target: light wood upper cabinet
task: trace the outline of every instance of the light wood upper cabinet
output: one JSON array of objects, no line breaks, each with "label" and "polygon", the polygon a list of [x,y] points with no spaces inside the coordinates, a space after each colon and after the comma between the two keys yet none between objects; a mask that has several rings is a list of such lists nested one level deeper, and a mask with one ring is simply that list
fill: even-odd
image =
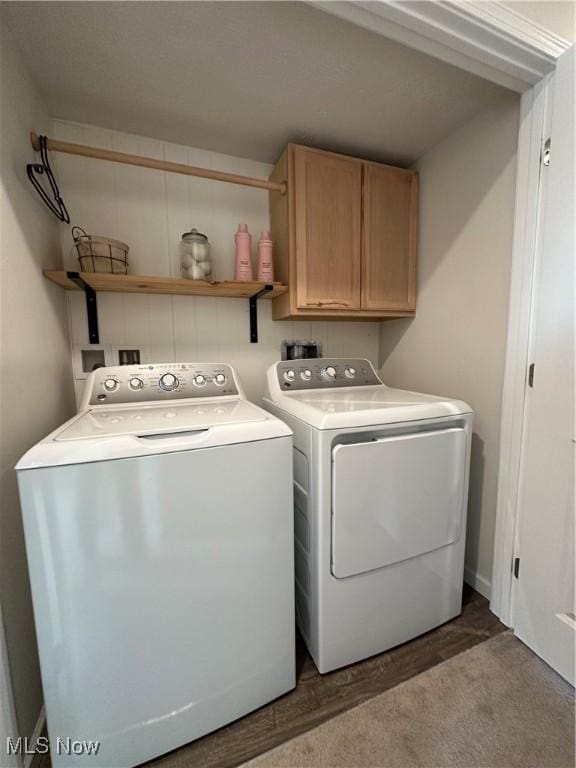
[{"label": "light wood upper cabinet", "polygon": [[296,304],[299,309],[320,308],[360,310],[361,230],[361,194],[362,174],[360,165],[352,160],[309,149],[296,148],[294,154],[294,183],[296,270]]},{"label": "light wood upper cabinet", "polygon": [[275,181],[287,181],[287,193],[270,192],[271,231],[275,246],[275,278],[289,285],[288,293],[273,300],[273,317],[277,319],[291,318],[362,319],[410,316],[414,314],[415,304],[417,193],[417,175],[411,172],[332,153],[291,144],[286,149],[270,177]]},{"label": "light wood upper cabinet", "polygon": [[371,310],[415,310],[416,290],[417,225],[418,177],[412,172],[372,163],[363,163],[363,205],[362,286],[362,307]]}]

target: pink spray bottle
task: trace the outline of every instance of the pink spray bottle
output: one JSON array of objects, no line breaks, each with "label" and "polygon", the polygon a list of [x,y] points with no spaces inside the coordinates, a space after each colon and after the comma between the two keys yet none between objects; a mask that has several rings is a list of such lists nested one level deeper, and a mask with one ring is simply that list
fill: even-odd
[{"label": "pink spray bottle", "polygon": [[251,237],[246,224],[239,224],[238,229],[235,235],[235,280],[240,281],[253,281],[253,276],[251,254]]},{"label": "pink spray bottle", "polygon": [[258,244],[258,280],[264,282],[274,282],[273,257],[273,243],[269,231],[264,231],[261,234]]}]

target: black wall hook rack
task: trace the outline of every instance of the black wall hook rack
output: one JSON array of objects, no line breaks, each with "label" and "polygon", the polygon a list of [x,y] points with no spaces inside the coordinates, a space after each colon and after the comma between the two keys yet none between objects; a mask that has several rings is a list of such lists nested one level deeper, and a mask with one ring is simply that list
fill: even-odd
[{"label": "black wall hook rack", "polygon": [[258,329],[257,306],[257,302],[258,298],[274,289],[273,285],[266,284],[263,288],[251,297],[249,299],[250,330],[250,343],[258,343]]},{"label": "black wall hook rack", "polygon": [[[26,169],[28,177],[40,197],[47,207],[61,222],[70,223],[70,217],[60,191],[49,161],[48,152],[48,141],[47,136],[36,136],[36,142],[32,141],[34,149],[40,152],[41,163],[30,163],[26,165]],[[45,178],[48,184],[52,197],[39,180],[41,177]]]},{"label": "black wall hook rack", "polygon": [[67,271],[67,277],[84,291],[86,300],[86,304],[88,325],[89,344],[99,344],[99,337],[98,314],[96,292],[93,288],[84,281],[80,273],[75,271]]}]

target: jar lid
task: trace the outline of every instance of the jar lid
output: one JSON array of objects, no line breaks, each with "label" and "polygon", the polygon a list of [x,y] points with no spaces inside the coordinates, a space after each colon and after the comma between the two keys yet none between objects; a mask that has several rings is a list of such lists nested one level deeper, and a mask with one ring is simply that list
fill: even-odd
[{"label": "jar lid", "polygon": [[186,232],[182,234],[182,239],[206,241],[207,243],[208,239],[206,235],[198,231],[197,229],[193,228],[190,232]]}]

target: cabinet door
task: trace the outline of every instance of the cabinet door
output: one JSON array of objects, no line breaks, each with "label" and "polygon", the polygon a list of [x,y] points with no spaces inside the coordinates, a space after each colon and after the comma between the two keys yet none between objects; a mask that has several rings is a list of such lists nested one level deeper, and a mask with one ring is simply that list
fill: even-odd
[{"label": "cabinet door", "polygon": [[296,146],[294,150],[296,275],[296,308],[360,309],[361,241],[361,163],[358,161]]},{"label": "cabinet door", "polygon": [[363,237],[362,260],[362,308],[370,310],[415,310],[417,235],[418,177],[415,172],[367,163],[363,166]]}]

